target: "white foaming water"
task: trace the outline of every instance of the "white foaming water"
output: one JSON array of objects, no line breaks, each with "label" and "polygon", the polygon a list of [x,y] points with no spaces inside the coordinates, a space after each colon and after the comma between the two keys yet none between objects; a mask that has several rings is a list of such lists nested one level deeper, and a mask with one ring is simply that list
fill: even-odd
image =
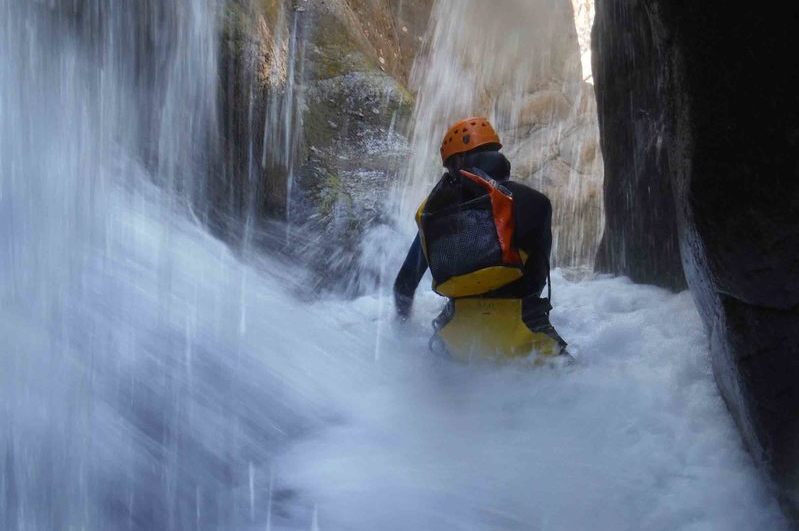
[{"label": "white foaming water", "polygon": [[[213,67],[185,74],[190,65],[207,65],[207,41],[191,37],[155,44],[167,68],[159,70],[149,99],[120,47],[130,37],[110,21],[171,20],[180,35],[212,33],[215,21],[209,5],[192,1],[192,9],[107,12],[95,1],[70,31],[47,4],[0,1],[0,363],[0,528],[10,529],[781,529],[785,524],[774,501],[745,452],[711,379],[702,329],[690,298],[610,278],[574,284],[555,274],[556,323],[580,362],[570,370],[533,370],[520,366],[461,366],[430,357],[426,348],[429,324],[442,302],[427,290],[421,294],[411,324],[395,326],[390,301],[378,294],[351,301],[298,302],[289,292],[304,279],[297,267],[263,256],[246,265],[186,216],[185,186],[157,187],[151,183],[180,183],[173,173],[199,163],[212,115],[183,121],[189,115],[171,107],[186,93],[189,107],[202,108],[213,94],[187,85],[212,87]],[[95,51],[73,35],[94,16],[106,17],[98,48],[120,62],[97,69]],[[159,124],[157,145],[142,146],[139,134],[152,115]],[[180,146],[183,164],[160,152]]]}]

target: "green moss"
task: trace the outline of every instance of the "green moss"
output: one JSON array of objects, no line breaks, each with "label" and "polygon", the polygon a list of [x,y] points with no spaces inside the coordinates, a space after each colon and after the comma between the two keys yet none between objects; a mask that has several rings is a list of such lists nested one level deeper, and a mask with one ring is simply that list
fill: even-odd
[{"label": "green moss", "polygon": [[226,45],[228,53],[235,57],[240,57],[251,30],[251,15],[248,10],[236,0],[229,0],[224,6],[222,16],[222,42]]},{"label": "green moss", "polygon": [[379,68],[376,59],[368,57],[366,47],[357,34],[340,20],[324,9],[320,11],[313,22],[314,33],[311,39],[313,43],[312,49],[315,79],[327,79],[353,72],[366,71],[372,71]]},{"label": "green moss", "polygon": [[328,173],[320,184],[318,195],[318,204],[319,212],[322,216],[327,217],[333,215],[333,210],[340,197],[344,192],[342,178],[336,173]]},{"label": "green moss", "polygon": [[346,201],[348,209],[352,210],[353,200],[345,185],[344,181],[339,173],[329,165],[330,161],[323,158],[315,158],[308,163],[314,168],[310,176],[310,181],[304,187],[306,191],[306,197],[314,206],[314,210],[321,219],[327,219],[333,216],[336,207],[342,199]]},{"label": "green moss", "polygon": [[267,25],[271,28],[277,24],[280,14],[281,8],[289,9],[284,0],[260,0],[260,9],[262,14],[267,22]]},{"label": "green moss", "polygon": [[[330,146],[339,139],[343,132],[339,127],[342,123],[342,115],[346,115],[360,123],[377,128],[385,128],[396,114],[397,126],[402,127],[411,119],[415,103],[413,95],[404,87],[389,76],[381,72],[360,73],[353,78],[334,78],[314,83],[315,89],[309,92],[303,117],[303,128],[308,144],[322,148]],[[387,101],[384,95],[388,87],[393,93]],[[373,113],[373,109],[378,109],[380,113]]]},{"label": "green moss", "polygon": [[397,115],[397,122],[400,127],[403,127],[411,123],[415,107],[415,97],[405,86],[398,82],[397,86],[400,92],[400,99],[396,107]]}]

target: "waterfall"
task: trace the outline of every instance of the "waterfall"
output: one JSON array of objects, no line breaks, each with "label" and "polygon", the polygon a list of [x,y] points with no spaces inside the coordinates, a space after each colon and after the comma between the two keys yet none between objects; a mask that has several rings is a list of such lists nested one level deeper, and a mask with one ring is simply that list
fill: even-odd
[{"label": "waterfall", "polygon": [[356,389],[371,377],[357,368],[373,356],[372,333],[356,337],[339,333],[327,310],[304,307],[286,292],[303,278],[300,270],[262,256],[250,268],[204,230],[211,189],[224,174],[217,107],[219,7],[214,0],[120,2],[87,0],[67,3],[0,0],[0,335],[0,526],[4,529],[241,529],[263,524],[310,527],[313,505],[292,495],[282,475],[271,479],[271,463],[289,441],[317,428],[344,408],[331,389]]},{"label": "waterfall", "polygon": [[65,2],[0,0],[0,304],[3,344],[0,362],[0,447],[3,454],[0,495],[0,526],[4,529],[186,529],[196,513],[209,522],[225,520],[224,511],[207,501],[224,494],[190,482],[191,474],[225,474],[225,469],[188,471],[183,465],[193,451],[197,456],[211,439],[192,444],[186,435],[192,413],[167,397],[192,393],[187,378],[180,378],[203,353],[192,350],[197,313],[186,310],[185,301],[205,302],[185,283],[193,265],[174,251],[180,242],[172,220],[187,218],[202,201],[207,172],[215,155],[217,24],[215,2],[112,2],[92,0]]},{"label": "waterfall", "polygon": [[512,177],[549,194],[553,202],[554,264],[561,266],[592,266],[603,223],[601,201],[602,165],[599,152],[595,105],[591,86],[583,82],[580,53],[571,3],[545,0],[503,2],[501,10],[493,3],[477,0],[438,0],[435,4],[425,46],[413,67],[412,86],[418,93],[411,139],[412,156],[395,198],[394,207],[407,227],[417,206],[442,173],[438,149],[447,125],[466,116],[486,115],[494,122],[513,166]]},{"label": "waterfall", "polygon": [[[8,246],[2,257],[5,285],[18,292],[12,294],[28,302],[47,299],[60,290],[42,283],[40,279],[63,279],[73,270],[79,270],[77,249],[87,237],[96,242],[107,240],[102,221],[108,212],[108,189],[115,176],[125,175],[127,182],[145,172],[169,192],[175,202],[188,206],[203,197],[208,162],[215,154],[216,54],[214,5],[209,1],[172,4],[148,1],[114,5],[98,0],[63,3],[1,1],[2,22],[0,98],[0,158],[3,243]],[[120,165],[141,170],[120,172]]]}]

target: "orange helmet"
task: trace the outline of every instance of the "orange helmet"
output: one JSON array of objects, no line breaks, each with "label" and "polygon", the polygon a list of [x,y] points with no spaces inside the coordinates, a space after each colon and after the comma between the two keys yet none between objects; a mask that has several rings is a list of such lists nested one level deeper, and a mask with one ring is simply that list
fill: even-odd
[{"label": "orange helmet", "polygon": [[470,151],[478,147],[490,144],[496,144],[500,149],[502,146],[499,137],[487,118],[481,117],[472,117],[460,121],[451,126],[445,134],[440,150],[443,163],[452,156],[458,154]]}]

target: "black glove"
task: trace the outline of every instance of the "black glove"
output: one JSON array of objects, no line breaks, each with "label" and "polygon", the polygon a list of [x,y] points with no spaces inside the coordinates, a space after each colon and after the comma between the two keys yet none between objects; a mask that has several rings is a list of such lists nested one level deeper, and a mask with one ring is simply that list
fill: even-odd
[{"label": "black glove", "polygon": [[398,319],[403,322],[408,320],[411,314],[413,298],[395,292],[395,306]]}]

